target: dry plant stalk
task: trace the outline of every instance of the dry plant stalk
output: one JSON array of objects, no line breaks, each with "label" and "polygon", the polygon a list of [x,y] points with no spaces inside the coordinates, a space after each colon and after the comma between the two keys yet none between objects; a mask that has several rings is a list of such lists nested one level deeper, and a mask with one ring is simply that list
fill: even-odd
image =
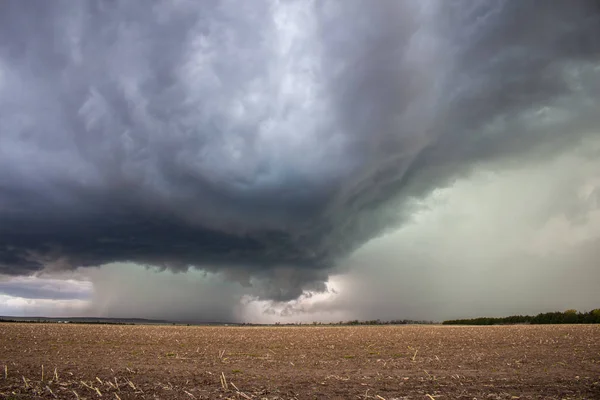
[{"label": "dry plant stalk", "polygon": [[137,390],[135,386],[132,381],[128,380],[127,381],[128,385],[134,390]]},{"label": "dry plant stalk", "polygon": [[46,388],[54,398],[58,398],[57,397],[53,392],[47,384],[46,387]]},{"label": "dry plant stalk", "polygon": [[238,387],[232,382],[230,382],[230,383],[236,391],[237,395],[242,397],[246,399],[251,399],[251,397],[246,394],[245,393],[240,391]]},{"label": "dry plant stalk", "polygon": [[221,374],[221,383],[224,390],[228,390],[228,384],[225,376],[223,372]]}]

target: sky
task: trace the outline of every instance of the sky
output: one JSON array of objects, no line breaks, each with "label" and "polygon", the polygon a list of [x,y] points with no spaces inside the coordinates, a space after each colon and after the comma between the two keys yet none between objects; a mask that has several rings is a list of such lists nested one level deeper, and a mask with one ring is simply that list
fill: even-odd
[{"label": "sky", "polygon": [[191,321],[301,322],[359,319],[440,319],[578,309],[583,311],[600,307],[598,248],[600,237],[600,6],[593,0],[550,2],[543,0],[262,1],[55,1],[38,4],[9,0],[0,3],[0,315],[23,315],[164,318]]}]

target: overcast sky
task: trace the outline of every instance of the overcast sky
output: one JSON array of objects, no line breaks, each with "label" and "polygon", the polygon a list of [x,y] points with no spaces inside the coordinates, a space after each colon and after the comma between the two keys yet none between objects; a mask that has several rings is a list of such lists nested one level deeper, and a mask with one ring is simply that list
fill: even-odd
[{"label": "overcast sky", "polygon": [[0,315],[84,315],[233,321],[322,321],[346,319],[435,319],[600,307],[600,269],[597,264],[600,235],[600,7],[596,1],[495,0],[311,1],[57,1],[37,3],[9,0],[0,2]]}]

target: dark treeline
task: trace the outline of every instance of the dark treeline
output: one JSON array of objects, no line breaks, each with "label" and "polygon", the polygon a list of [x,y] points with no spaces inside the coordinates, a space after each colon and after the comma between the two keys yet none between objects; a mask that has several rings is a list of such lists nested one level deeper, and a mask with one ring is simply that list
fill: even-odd
[{"label": "dark treeline", "polygon": [[568,310],[564,312],[557,312],[541,313],[535,316],[525,316],[521,315],[497,318],[495,317],[483,317],[468,319],[449,320],[442,323],[445,325],[491,325],[514,324],[591,324],[600,323],[600,309],[595,309],[588,312],[579,312],[575,310]]}]

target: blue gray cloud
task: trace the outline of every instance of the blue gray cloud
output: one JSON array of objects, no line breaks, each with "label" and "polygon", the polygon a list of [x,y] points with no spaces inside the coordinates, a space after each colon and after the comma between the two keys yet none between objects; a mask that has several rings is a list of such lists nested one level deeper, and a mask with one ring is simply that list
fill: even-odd
[{"label": "blue gray cloud", "polygon": [[68,269],[129,261],[182,271],[192,267],[226,274],[230,279],[263,288],[263,297],[281,300],[297,297],[304,289],[321,289],[338,259],[411,215],[410,199],[419,198],[484,164],[514,163],[556,154],[598,134],[600,86],[600,10],[596,1],[551,2],[540,0],[504,1],[396,1],[392,2],[222,1],[54,1],[34,4],[10,0],[0,3],[0,273],[15,275],[32,274],[44,268]]},{"label": "blue gray cloud", "polygon": [[32,277],[14,277],[11,279],[0,281],[0,294],[12,297],[37,300],[89,300],[92,294],[90,282],[84,281]]}]

